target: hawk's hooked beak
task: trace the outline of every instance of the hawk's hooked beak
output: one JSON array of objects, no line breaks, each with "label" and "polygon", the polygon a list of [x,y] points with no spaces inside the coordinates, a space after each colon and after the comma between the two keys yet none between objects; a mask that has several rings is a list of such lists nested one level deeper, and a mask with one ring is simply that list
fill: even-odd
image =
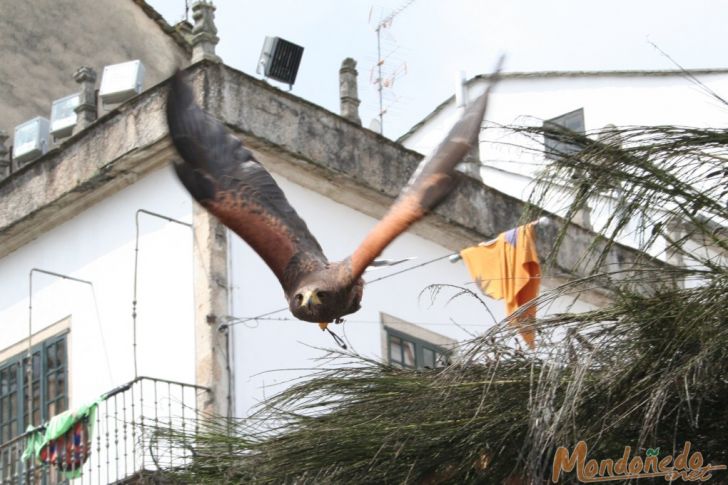
[{"label": "hawk's hooked beak", "polygon": [[317,305],[322,304],[316,292],[314,291],[308,291],[303,294],[303,298],[299,306],[307,306],[310,308],[311,304]]}]

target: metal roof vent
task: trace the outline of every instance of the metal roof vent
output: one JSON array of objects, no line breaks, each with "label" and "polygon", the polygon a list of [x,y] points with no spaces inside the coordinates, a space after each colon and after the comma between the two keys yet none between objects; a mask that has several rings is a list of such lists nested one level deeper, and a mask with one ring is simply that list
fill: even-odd
[{"label": "metal roof vent", "polygon": [[267,36],[264,42],[256,72],[259,73],[262,67],[264,76],[288,84],[291,88],[295,81],[300,64],[304,48],[295,44],[278,37],[271,37]]},{"label": "metal roof vent", "polygon": [[80,94],[76,93],[53,101],[51,111],[50,132],[56,139],[66,137],[71,135],[76,124],[77,116],[75,109],[80,104]]},{"label": "metal roof vent", "polygon": [[135,60],[104,67],[101,84],[100,83],[99,96],[105,104],[114,104],[123,102],[142,92],[145,70],[143,65],[140,60]]},{"label": "metal roof vent", "polygon": [[36,117],[15,127],[13,146],[13,158],[18,167],[25,163],[34,159],[42,155],[47,152],[49,145],[49,120],[42,117]]}]

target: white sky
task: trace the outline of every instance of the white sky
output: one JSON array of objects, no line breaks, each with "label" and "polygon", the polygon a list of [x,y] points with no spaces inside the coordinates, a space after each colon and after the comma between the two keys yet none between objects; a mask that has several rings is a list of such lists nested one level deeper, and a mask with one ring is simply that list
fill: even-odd
[{"label": "white sky", "polygon": [[[396,139],[452,94],[458,72],[463,69],[468,77],[490,71],[501,53],[507,54],[505,71],[572,70],[671,69],[675,66],[648,43],[653,42],[686,68],[727,67],[728,45],[725,25],[728,18],[728,2],[713,0],[615,0],[597,2],[590,0],[407,0],[268,0],[264,1],[216,0],[216,22],[221,40],[217,51],[226,64],[257,77],[255,70],[265,35],[278,36],[303,46],[305,50],[293,93],[335,112],[339,112],[338,69],[345,56],[357,59],[359,72],[360,114],[365,126],[378,114],[378,97],[369,77],[377,59],[375,24],[392,12],[409,4],[382,34],[385,72],[402,71],[406,63],[408,73],[397,78],[386,94],[385,107],[389,106],[384,122],[385,135]],[[172,25],[184,16],[185,0],[148,0]],[[287,90],[287,86],[271,81],[275,85]]]}]

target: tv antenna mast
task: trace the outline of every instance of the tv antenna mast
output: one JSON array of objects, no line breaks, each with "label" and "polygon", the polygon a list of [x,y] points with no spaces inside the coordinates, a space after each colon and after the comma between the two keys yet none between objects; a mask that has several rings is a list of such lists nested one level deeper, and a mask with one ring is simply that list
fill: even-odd
[{"label": "tv antenna mast", "polygon": [[[377,61],[376,65],[377,71],[377,77],[374,82],[377,86],[379,105],[379,132],[383,135],[383,117],[386,112],[384,107],[383,94],[384,86],[388,87],[392,85],[395,79],[401,74],[406,74],[406,64],[397,68],[388,79],[384,79],[382,69],[385,60],[382,56],[381,39],[382,30],[391,26],[393,19],[414,3],[417,0],[407,0],[406,2],[379,21],[375,29],[377,37]],[[371,9],[370,11],[370,20],[371,18]]]}]

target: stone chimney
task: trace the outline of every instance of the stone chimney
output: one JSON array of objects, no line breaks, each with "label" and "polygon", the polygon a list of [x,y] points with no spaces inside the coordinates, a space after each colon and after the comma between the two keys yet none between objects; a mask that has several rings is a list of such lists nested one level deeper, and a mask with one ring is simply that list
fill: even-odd
[{"label": "stone chimney", "polygon": [[340,112],[341,116],[361,125],[361,120],[358,111],[360,102],[358,95],[356,61],[351,58],[346,58],[342,63],[339,73],[340,87]]},{"label": "stone chimney", "polygon": [[214,21],[214,12],[216,9],[212,3],[205,0],[200,0],[192,6],[194,25],[191,33],[192,57],[191,62],[194,63],[204,60],[209,60],[215,62],[221,62],[221,59],[215,53],[215,47],[218,43],[217,30]]},{"label": "stone chimney", "polygon": [[0,130],[0,180],[4,179],[10,175],[11,168],[11,164],[9,156],[9,150],[5,147],[5,142],[8,138],[8,133],[4,130]]},{"label": "stone chimney", "polygon": [[97,106],[95,86],[97,75],[94,69],[87,67],[80,67],[74,75],[74,79],[80,86],[80,91],[79,104],[75,109],[77,116],[76,126],[74,128],[74,134],[82,130],[97,119]]}]

